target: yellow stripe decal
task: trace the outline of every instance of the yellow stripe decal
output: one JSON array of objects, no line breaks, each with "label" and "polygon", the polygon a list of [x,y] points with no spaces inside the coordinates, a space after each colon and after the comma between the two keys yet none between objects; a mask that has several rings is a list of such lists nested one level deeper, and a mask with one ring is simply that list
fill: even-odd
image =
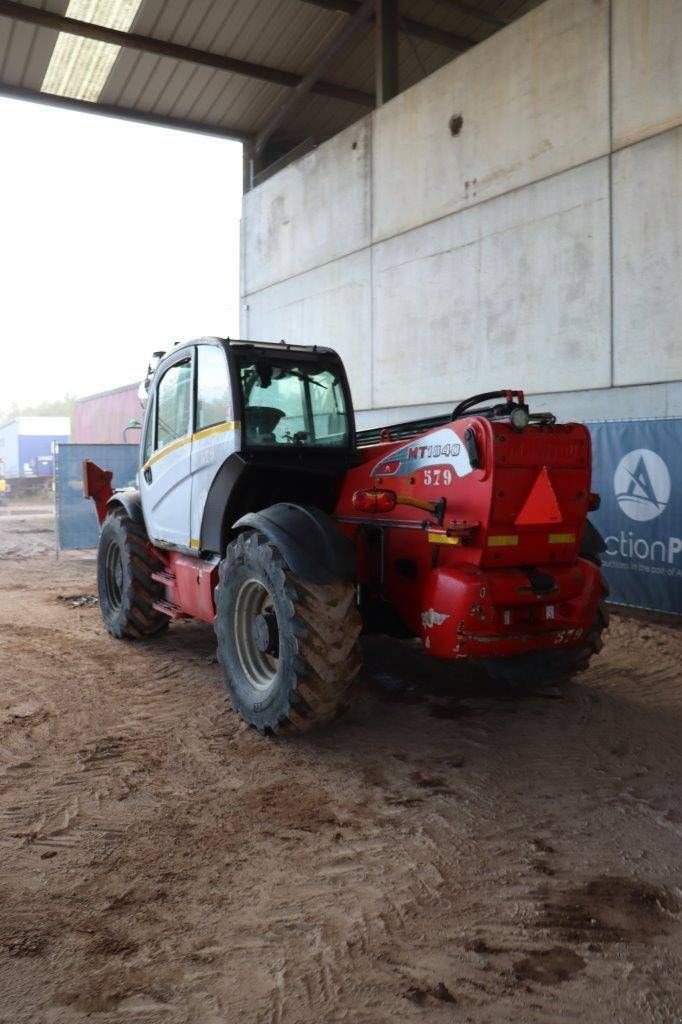
[{"label": "yellow stripe decal", "polygon": [[233,431],[238,428],[240,425],[239,421],[230,421],[206,428],[196,433],[192,436],[192,441],[202,440],[207,437]]},{"label": "yellow stripe decal", "polygon": [[196,538],[191,538],[190,541],[190,548],[195,549],[199,549],[200,547],[200,539]]},{"label": "yellow stripe decal", "polygon": [[230,421],[203,430],[173,442],[154,454],[150,458],[140,469],[143,471],[164,456],[188,443],[206,438],[206,437],[236,430],[240,427],[240,421]]},{"label": "yellow stripe decal", "polygon": [[576,537],[575,533],[558,533],[549,535],[549,544],[571,544],[575,543]]},{"label": "yellow stripe decal", "polygon": [[169,444],[159,451],[152,455],[148,461],[141,467],[142,471],[156,462],[161,458],[175,450],[176,450],[192,441],[192,435],[188,435],[185,437],[177,440]]},{"label": "yellow stripe decal", "polygon": [[435,533],[427,531],[428,541],[431,543],[442,545],[459,545],[461,542],[461,538],[457,536],[449,536],[446,534]]},{"label": "yellow stripe decal", "polygon": [[496,535],[488,537],[487,544],[489,546],[494,547],[517,546],[519,541],[518,535]]}]

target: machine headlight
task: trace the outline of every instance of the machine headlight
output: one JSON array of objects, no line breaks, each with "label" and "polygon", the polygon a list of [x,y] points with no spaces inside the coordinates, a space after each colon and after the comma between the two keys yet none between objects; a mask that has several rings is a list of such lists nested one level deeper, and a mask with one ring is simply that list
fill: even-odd
[{"label": "machine headlight", "polygon": [[518,405],[512,411],[510,415],[511,424],[515,430],[520,431],[524,430],[528,426],[530,419],[529,413],[527,409]]}]

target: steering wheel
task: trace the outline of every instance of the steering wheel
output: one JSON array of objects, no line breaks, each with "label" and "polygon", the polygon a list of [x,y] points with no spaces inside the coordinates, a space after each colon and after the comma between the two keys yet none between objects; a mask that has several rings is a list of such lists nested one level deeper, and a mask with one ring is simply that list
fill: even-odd
[{"label": "steering wheel", "polygon": [[518,405],[525,405],[523,391],[499,390],[475,395],[461,402],[454,408],[452,416],[453,420],[461,417],[479,403],[498,398],[505,398],[504,404],[489,406],[479,409],[475,409],[475,414],[490,417],[510,415],[509,414],[516,404],[511,400],[516,397]]},{"label": "steering wheel", "polygon": [[284,435],[286,441],[293,444],[300,445],[304,443],[308,438],[309,435],[307,431],[297,431],[292,434],[288,431]]}]

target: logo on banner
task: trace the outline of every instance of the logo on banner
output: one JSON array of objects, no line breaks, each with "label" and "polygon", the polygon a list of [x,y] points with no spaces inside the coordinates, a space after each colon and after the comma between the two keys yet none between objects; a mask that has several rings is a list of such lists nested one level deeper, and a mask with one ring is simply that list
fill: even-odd
[{"label": "logo on banner", "polygon": [[613,483],[615,495],[621,510],[632,520],[642,522],[652,520],[661,514],[669,502],[671,490],[671,478],[666,464],[658,454],[648,449],[641,448],[630,451],[620,461],[614,474]]}]

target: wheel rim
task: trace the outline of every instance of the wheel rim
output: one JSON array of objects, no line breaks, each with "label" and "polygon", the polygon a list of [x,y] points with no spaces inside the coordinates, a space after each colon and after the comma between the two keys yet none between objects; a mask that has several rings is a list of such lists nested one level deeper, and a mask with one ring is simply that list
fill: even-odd
[{"label": "wheel rim", "polygon": [[261,691],[270,687],[277,673],[279,665],[279,631],[272,596],[265,586],[256,579],[249,579],[242,584],[237,595],[235,605],[235,642],[239,660],[249,683],[253,689]]},{"label": "wheel rim", "polygon": [[106,554],[105,579],[107,597],[111,606],[115,609],[121,608],[123,585],[123,567],[119,545],[115,543],[110,544]]}]

